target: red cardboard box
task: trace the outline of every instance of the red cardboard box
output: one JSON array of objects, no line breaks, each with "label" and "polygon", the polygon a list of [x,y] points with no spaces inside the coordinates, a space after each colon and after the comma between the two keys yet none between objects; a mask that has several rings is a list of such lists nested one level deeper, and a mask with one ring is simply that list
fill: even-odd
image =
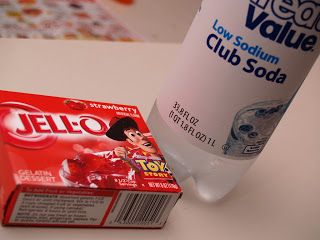
[{"label": "red cardboard box", "polygon": [[0,187],[1,218],[4,225],[52,226],[93,227],[122,227],[159,228],[164,225],[171,210],[182,193],[166,163],[137,107],[124,105],[46,96],[4,91],[0,91],[0,155]]}]

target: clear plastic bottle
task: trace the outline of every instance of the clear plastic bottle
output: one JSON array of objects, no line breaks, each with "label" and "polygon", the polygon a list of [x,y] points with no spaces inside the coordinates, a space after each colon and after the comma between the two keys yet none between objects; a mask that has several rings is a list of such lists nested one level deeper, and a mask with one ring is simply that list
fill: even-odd
[{"label": "clear plastic bottle", "polygon": [[161,149],[174,171],[179,182],[191,177],[194,179],[200,196],[209,201],[219,200],[232,190],[242,176],[252,164],[263,149],[319,54],[320,6],[318,2],[298,0],[287,1],[279,0],[224,1],[212,0],[203,0],[200,8],[184,41],[179,58],[155,103],[148,120],[150,128],[157,139]]}]

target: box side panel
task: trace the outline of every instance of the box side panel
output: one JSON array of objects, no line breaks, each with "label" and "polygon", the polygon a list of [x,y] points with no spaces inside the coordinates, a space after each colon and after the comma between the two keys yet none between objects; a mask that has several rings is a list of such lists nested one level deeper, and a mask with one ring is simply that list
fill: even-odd
[{"label": "box side panel", "polygon": [[181,195],[181,193],[155,192],[129,191],[121,191],[118,196],[116,202],[113,207],[105,223],[105,227],[149,228],[159,228],[163,227],[167,220],[172,209]]},{"label": "box side panel", "polygon": [[103,190],[79,188],[67,188],[27,186],[20,186],[11,199],[5,218],[4,225],[29,226],[76,227],[102,227],[109,212],[117,196],[117,192],[112,190]]}]

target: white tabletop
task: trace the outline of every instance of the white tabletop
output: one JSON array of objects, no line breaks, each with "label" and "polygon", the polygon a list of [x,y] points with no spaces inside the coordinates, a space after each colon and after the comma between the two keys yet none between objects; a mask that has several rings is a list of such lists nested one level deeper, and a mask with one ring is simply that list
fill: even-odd
[{"label": "white tabletop", "polygon": [[[320,240],[320,139],[320,109],[318,105],[320,101],[320,59],[319,59],[277,129],[266,148],[258,160],[243,178],[237,188],[222,201],[215,204],[204,203],[197,199],[192,181],[183,183],[184,195],[173,210],[165,227],[160,230],[109,229],[50,228],[0,227],[0,240],[34,240],[47,239],[82,240],[137,239],[142,240],[179,239],[256,240]],[[1,39],[0,44],[0,89],[95,100],[138,105],[143,115],[147,117],[156,96],[172,64],[179,49],[179,45],[169,44],[89,42],[79,41],[7,40]]]}]

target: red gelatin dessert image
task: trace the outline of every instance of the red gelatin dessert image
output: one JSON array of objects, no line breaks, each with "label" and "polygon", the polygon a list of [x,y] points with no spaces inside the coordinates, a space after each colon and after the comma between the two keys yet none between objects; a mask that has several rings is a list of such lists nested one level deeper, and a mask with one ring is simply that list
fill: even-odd
[{"label": "red gelatin dessert image", "polygon": [[65,105],[67,105],[70,109],[77,110],[83,110],[87,108],[86,104],[83,102],[78,100],[72,99],[68,99],[64,101]]}]

